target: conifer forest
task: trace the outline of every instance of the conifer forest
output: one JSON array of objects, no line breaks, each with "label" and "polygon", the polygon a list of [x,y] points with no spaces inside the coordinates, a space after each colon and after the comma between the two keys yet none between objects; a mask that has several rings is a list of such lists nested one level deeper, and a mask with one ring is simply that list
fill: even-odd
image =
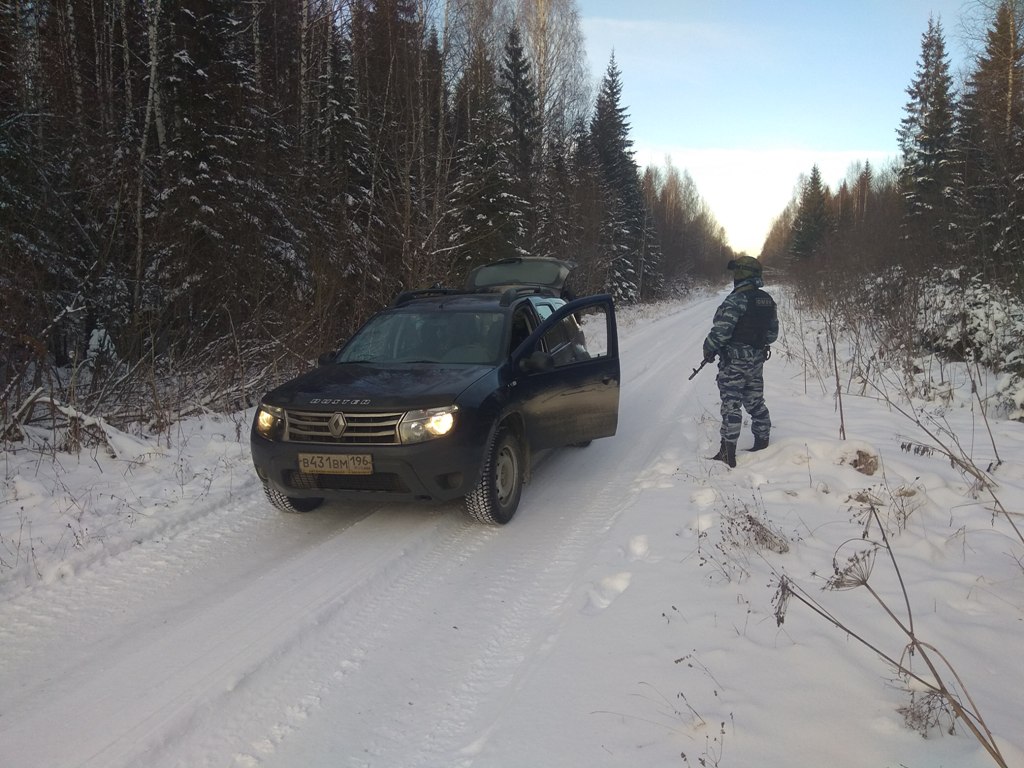
[{"label": "conifer forest", "polygon": [[[38,395],[123,424],[191,409],[246,407],[267,382],[333,348],[401,290],[439,284],[458,287],[473,266],[513,255],[557,257],[577,264],[577,293],[608,292],[625,305],[671,297],[710,277],[718,281],[733,251],[685,169],[636,165],[622,77],[613,53],[593,83],[575,0],[0,0],[0,422],[6,432]],[[776,281],[792,279],[809,302],[871,284],[878,296],[860,307],[888,325],[925,277],[953,291],[984,285],[1018,308],[1024,295],[1024,3],[1008,0],[975,8],[976,55],[962,72],[951,72],[941,20],[922,18],[921,54],[897,131],[901,156],[889,167],[856,166],[834,191],[812,167],[776,220],[760,255]],[[996,365],[1024,371],[1024,360],[1003,354]],[[968,346],[962,335],[943,343],[962,355]]]}]

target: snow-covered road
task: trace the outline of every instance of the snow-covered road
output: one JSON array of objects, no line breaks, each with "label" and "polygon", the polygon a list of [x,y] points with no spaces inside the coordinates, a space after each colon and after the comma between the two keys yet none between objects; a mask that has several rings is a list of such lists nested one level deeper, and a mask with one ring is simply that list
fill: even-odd
[{"label": "snow-covered road", "polygon": [[[76,579],[22,595],[0,606],[0,680],[4,709],[0,717],[0,753],[31,760],[3,761],[5,766],[237,765],[311,765],[319,755],[334,754],[338,765],[441,766],[460,753],[468,758],[516,702],[517,691],[559,639],[564,625],[580,613],[577,599],[604,536],[621,510],[631,503],[651,463],[679,436],[679,413],[694,406],[692,389],[685,386],[685,365],[699,363],[701,332],[714,306],[705,302],[623,334],[623,384],[618,437],[543,457],[513,524],[499,530],[472,523],[455,504],[438,507],[402,505],[330,509],[310,516],[283,516],[271,510],[252,481],[225,508],[213,508],[173,535],[145,542],[80,574]],[[599,611],[617,594],[615,585],[586,603],[588,611]],[[687,438],[697,447],[695,428]]]},{"label": "snow-covered road", "polygon": [[[329,506],[308,515],[280,515],[264,501],[242,445],[207,435],[211,463],[198,468],[196,455],[176,459],[182,485],[157,505],[136,501],[139,535],[88,532],[90,545],[68,551],[66,572],[32,574],[35,582],[0,601],[0,767],[5,768],[500,768],[600,766],[710,766],[929,765],[988,766],[977,744],[964,735],[925,740],[901,724],[904,700],[877,659],[810,615],[791,615],[780,630],[771,611],[770,559],[799,577],[829,565],[838,543],[858,535],[850,520],[851,491],[878,483],[849,467],[851,451],[885,451],[888,486],[919,494],[922,539],[906,549],[908,581],[938,623],[933,637],[959,661],[965,677],[977,684],[996,733],[1014,738],[1013,693],[1001,693],[1008,671],[985,652],[964,656],[967,620],[983,648],[1000,648],[1019,626],[1021,568],[997,552],[1015,551],[1011,537],[983,546],[999,529],[944,460],[905,456],[893,445],[892,416],[869,402],[848,405],[851,441],[839,441],[831,399],[806,397],[801,371],[773,359],[768,400],[781,425],[768,452],[742,455],[736,471],[705,458],[717,445],[718,403],[712,368],[688,382],[719,295],[676,305],[662,316],[635,317],[621,326],[623,379],[618,436],[543,457],[511,525],[496,529],[471,522],[458,505]],[[717,529],[736,510],[762,515],[793,546],[788,554],[747,550],[742,531]],[[995,426],[1005,456],[1024,456],[1024,430],[1006,422]],[[25,509],[42,482],[22,469],[7,481]],[[101,507],[120,492],[98,485],[79,503]],[[1008,494],[1024,487],[1021,469],[1010,469]],[[869,605],[854,614],[853,622],[878,621]],[[82,513],[67,524],[86,535]],[[142,471],[134,463],[127,472],[139,485]],[[980,590],[972,574],[988,570]]]}]

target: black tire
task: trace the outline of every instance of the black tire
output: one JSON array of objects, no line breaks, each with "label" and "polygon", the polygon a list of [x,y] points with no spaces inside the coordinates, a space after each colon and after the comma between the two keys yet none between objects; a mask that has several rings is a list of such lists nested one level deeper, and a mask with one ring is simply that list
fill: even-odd
[{"label": "black tire", "polygon": [[522,493],[524,473],[522,448],[516,434],[506,427],[500,427],[495,437],[484,463],[480,481],[475,489],[465,497],[465,507],[469,514],[479,522],[490,525],[503,525],[509,522],[515,513]]},{"label": "black tire", "polygon": [[582,448],[588,447],[592,442],[590,439],[585,441],[579,442],[571,444],[573,447]]},{"label": "black tire", "polygon": [[302,513],[309,512],[321,506],[323,502],[323,498],[310,498],[288,497],[269,485],[267,482],[263,482],[263,489],[267,498],[274,507],[280,511],[288,513]]}]

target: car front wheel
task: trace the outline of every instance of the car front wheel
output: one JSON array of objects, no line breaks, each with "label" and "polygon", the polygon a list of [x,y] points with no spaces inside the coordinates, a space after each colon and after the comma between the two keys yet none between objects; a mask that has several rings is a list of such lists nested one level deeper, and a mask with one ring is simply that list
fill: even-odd
[{"label": "car front wheel", "polygon": [[515,513],[521,496],[523,484],[523,454],[519,441],[514,432],[503,426],[497,433],[485,461],[480,481],[476,488],[465,497],[465,506],[470,515],[480,522],[492,525],[503,525],[509,522]]},{"label": "car front wheel", "polygon": [[269,485],[267,482],[263,482],[263,489],[267,498],[274,507],[283,512],[292,513],[303,513],[311,511],[319,507],[323,502],[323,498],[310,498],[288,497]]}]

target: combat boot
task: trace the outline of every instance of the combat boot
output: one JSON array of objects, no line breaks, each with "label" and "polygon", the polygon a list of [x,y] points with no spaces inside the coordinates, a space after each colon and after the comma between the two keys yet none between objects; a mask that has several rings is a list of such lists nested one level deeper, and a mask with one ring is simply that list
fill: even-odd
[{"label": "combat boot", "polygon": [[725,463],[733,469],[736,465],[736,444],[722,440],[719,452],[711,458]]},{"label": "combat boot", "polygon": [[755,436],[753,446],[749,449],[751,452],[755,451],[759,451],[764,449],[768,447],[769,443],[769,437],[767,436],[762,437],[758,436]]}]

